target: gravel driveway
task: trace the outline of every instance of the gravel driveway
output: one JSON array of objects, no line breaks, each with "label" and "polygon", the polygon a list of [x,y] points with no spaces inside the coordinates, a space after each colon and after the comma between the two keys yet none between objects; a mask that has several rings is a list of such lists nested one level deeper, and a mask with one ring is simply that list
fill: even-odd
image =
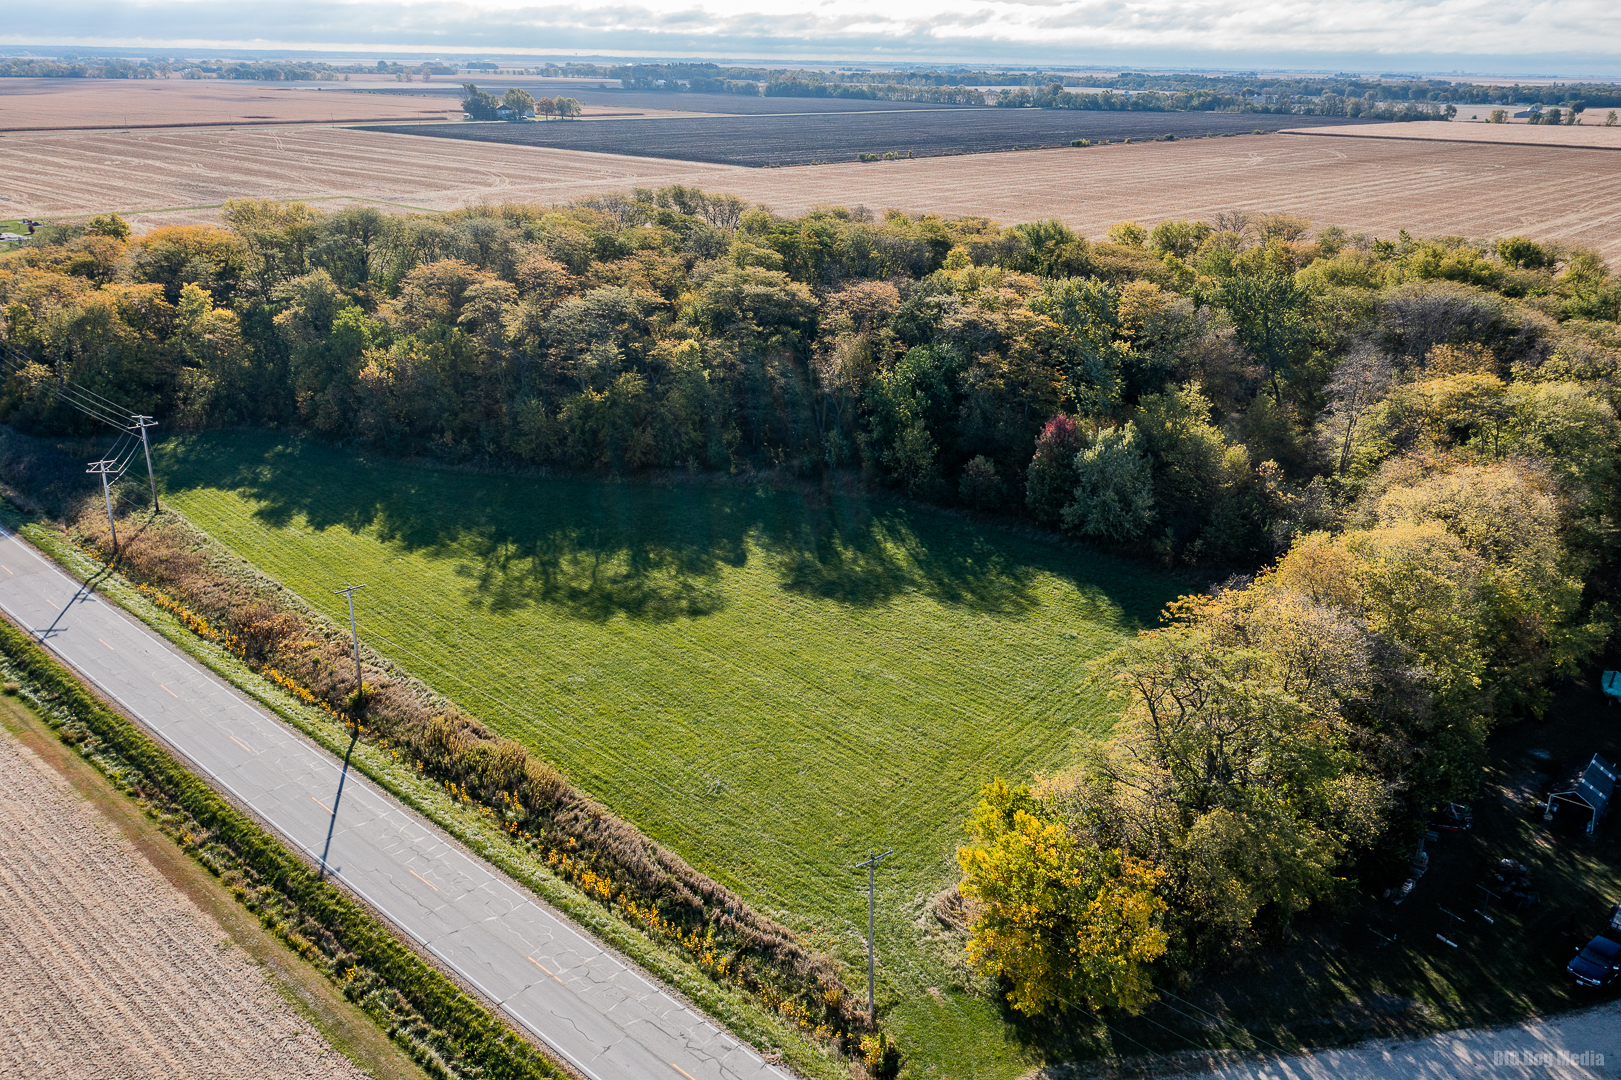
[{"label": "gravel driveway", "polygon": [[1344,1049],[1326,1050],[1296,1057],[1247,1058],[1177,1075],[1181,1077],[1216,1077],[1225,1080],[1469,1080],[1476,1077],[1494,1080],[1589,1080],[1593,1078],[1621,1078],[1621,1002],[1612,1001],[1588,1010],[1499,1028],[1459,1031],[1410,1040],[1377,1040]]}]

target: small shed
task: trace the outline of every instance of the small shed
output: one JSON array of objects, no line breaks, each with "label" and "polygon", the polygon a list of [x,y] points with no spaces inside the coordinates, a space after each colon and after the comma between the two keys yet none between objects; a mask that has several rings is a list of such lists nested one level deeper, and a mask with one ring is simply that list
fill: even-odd
[{"label": "small shed", "polygon": [[1551,793],[1545,806],[1544,821],[1577,829],[1588,835],[1592,834],[1606,813],[1614,795],[1617,779],[1616,767],[1596,753],[1571,789]]}]

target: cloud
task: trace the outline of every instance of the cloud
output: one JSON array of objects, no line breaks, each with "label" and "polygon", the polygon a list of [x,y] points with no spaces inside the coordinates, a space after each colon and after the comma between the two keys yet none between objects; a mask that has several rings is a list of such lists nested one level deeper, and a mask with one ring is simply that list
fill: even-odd
[{"label": "cloud", "polygon": [[881,59],[972,62],[1113,63],[1233,66],[1298,64],[1396,66],[1406,62],[1525,70],[1525,65],[1576,64],[1586,73],[1621,69],[1621,5],[1601,0],[1514,5],[1495,0],[961,0],[775,0],[767,10],[756,0],[580,0],[566,4],[513,0],[432,0],[387,4],[369,0],[220,3],[180,0],[110,3],[99,0],[71,0],[64,4],[23,4],[9,15],[5,33],[10,42],[281,48],[396,48],[416,51],[741,57]]}]

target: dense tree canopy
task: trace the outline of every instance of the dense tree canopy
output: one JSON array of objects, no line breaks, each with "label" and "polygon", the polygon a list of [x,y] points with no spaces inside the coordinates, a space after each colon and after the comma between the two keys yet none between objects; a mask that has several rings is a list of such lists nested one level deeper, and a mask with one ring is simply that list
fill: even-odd
[{"label": "dense tree canopy", "polygon": [[1401,862],[1436,802],[1471,794],[1491,727],[1545,709],[1551,679],[1588,660],[1607,638],[1615,596],[1621,286],[1596,252],[1528,239],[1366,238],[1283,214],[1121,225],[1091,240],[1052,220],[1003,228],[983,219],[832,208],[789,219],[729,196],[676,187],[551,206],[507,205],[402,217],[359,206],[324,215],[300,203],[231,202],[220,226],[174,226],[134,237],[116,216],[43,232],[29,247],[0,257],[4,341],[29,358],[5,382],[0,419],[33,432],[90,431],[52,391],[65,378],[157,418],[169,430],[269,424],[387,451],[507,467],[548,466],[620,474],[667,470],[807,478],[834,476],[1065,532],[1088,544],[1201,571],[1229,584],[1173,606],[1166,620],[1099,667],[1125,712],[1113,736],[1066,774],[1025,787],[991,784],[962,851],[963,892],[976,906],[970,953],[1024,1011],[1145,1004],[1155,959],[1224,956],[1345,886]]}]

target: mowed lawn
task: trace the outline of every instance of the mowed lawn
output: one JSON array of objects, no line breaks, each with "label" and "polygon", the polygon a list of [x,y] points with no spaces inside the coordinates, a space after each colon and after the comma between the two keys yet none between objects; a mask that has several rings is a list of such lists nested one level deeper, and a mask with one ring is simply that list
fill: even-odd
[{"label": "mowed lawn", "polygon": [[1027,1067],[991,1002],[952,992],[949,964],[922,940],[925,902],[955,879],[954,851],[980,786],[995,775],[1017,780],[1061,768],[1108,727],[1118,709],[1091,680],[1086,662],[1153,620],[1178,589],[1167,575],[897,502],[716,484],[650,485],[476,474],[359,456],[313,441],[234,433],[173,439],[159,453],[169,502],[221,541],[335,619],[348,618],[338,587],[356,581],[360,635],[492,727],[542,753],[594,796],[760,906],[853,961],[864,947],[866,873],[850,868],[872,848],[896,848],[879,873],[880,991],[921,1075],[1013,1076]]}]

